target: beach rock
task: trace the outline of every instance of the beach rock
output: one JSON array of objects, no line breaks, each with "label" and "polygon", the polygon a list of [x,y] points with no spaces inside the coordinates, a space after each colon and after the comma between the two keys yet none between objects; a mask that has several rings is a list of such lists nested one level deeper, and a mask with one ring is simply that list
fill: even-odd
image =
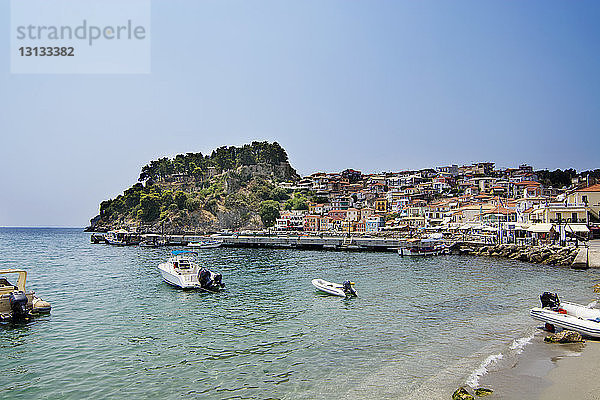
[{"label": "beach rock", "polygon": [[474,398],[464,387],[460,387],[453,393],[452,398],[452,400],[474,400]]},{"label": "beach rock", "polygon": [[577,332],[567,330],[563,330],[563,331],[549,335],[544,338],[544,341],[550,343],[575,343],[584,342],[582,335]]},{"label": "beach rock", "polygon": [[475,390],[475,395],[481,397],[489,395],[493,393],[493,391],[492,389],[484,388],[478,388],[476,389]]}]

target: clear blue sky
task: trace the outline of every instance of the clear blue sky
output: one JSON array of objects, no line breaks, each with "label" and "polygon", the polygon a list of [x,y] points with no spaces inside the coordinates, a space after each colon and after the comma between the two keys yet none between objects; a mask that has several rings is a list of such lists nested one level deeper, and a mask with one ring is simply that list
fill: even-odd
[{"label": "clear blue sky", "polygon": [[100,200],[113,198],[135,182],[142,166],[152,159],[193,151],[208,152],[221,145],[239,145],[255,140],[277,140],[287,151],[293,164],[301,174],[354,168],[369,172],[493,160],[500,166],[515,166],[524,161],[538,168],[575,168],[579,170],[600,167],[600,1],[232,1],[164,0],[152,2],[152,73],[147,75],[14,75],[9,73],[9,2],[0,2],[0,134],[0,226],[83,226],[97,213]]}]

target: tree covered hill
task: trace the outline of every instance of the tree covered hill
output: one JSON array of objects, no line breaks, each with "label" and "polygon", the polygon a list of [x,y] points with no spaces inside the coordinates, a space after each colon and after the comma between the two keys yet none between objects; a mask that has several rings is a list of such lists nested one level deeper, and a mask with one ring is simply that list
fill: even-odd
[{"label": "tree covered hill", "polygon": [[254,142],[240,147],[224,146],[214,150],[209,156],[198,153],[179,154],[172,159],[165,157],[152,161],[143,167],[138,182],[114,199],[101,202],[99,215],[91,220],[90,230],[105,230],[121,227],[136,227],[146,231],[167,232],[210,231],[220,229],[261,228],[263,224],[260,214],[270,204],[289,199],[289,194],[283,189],[277,187],[275,183],[283,181],[297,181],[299,176],[289,163],[286,151],[276,142]]}]

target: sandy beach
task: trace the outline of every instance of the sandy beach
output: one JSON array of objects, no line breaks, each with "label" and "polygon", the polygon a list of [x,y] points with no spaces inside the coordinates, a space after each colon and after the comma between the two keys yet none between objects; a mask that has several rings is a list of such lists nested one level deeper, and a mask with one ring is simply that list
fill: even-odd
[{"label": "sandy beach", "polygon": [[585,345],[579,357],[565,357],[556,361],[556,368],[552,369],[547,375],[547,379],[551,382],[550,386],[543,390],[539,399],[546,399],[567,398],[581,400],[595,400],[600,399],[600,381],[597,376],[600,372],[600,342],[588,340]]},{"label": "sandy beach", "polygon": [[488,374],[482,377],[478,386],[492,388],[495,393],[485,398],[492,399],[514,400],[519,399],[551,399],[568,398],[580,400],[600,400],[600,382],[597,377],[600,372],[600,341],[588,340],[584,343],[564,344],[554,344],[544,343],[543,339],[546,333],[538,332],[533,339],[516,358],[505,357],[500,363],[490,370]]}]

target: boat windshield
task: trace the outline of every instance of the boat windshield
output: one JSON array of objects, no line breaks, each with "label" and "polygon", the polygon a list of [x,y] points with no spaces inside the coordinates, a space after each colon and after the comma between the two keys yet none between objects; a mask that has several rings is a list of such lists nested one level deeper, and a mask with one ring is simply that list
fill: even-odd
[{"label": "boat windshield", "polygon": [[[25,291],[25,284],[27,273],[22,270],[12,270],[0,270],[0,292],[2,293],[17,290]],[[13,279],[17,277],[14,275],[18,275],[18,279]],[[16,284],[14,283],[16,280]]]}]

